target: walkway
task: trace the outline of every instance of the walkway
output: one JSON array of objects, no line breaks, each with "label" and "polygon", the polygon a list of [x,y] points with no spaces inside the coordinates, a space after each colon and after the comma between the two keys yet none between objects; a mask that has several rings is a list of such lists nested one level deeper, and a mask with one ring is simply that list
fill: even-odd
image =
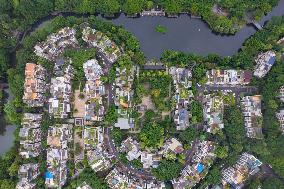
[{"label": "walkway", "polygon": [[262,30],[263,28],[262,27],[258,22],[254,21],[252,23],[258,30]]}]

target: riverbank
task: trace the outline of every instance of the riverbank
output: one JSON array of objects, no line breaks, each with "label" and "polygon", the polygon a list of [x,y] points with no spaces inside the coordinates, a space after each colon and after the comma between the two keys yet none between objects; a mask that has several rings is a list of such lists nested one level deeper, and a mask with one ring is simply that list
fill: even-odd
[{"label": "riverbank", "polygon": [[[202,19],[194,18],[187,14],[181,14],[176,18],[171,18],[160,16],[139,16],[135,18],[131,17],[131,18],[123,14],[116,14],[114,18],[104,18],[97,14],[94,15],[103,19],[108,20],[117,25],[122,26],[132,33],[140,42],[142,50],[148,59],[159,59],[162,52],[166,50],[171,50],[195,53],[201,55],[207,55],[211,53],[215,53],[222,56],[231,56],[239,50],[245,40],[255,33],[256,29],[251,25],[247,25],[244,27],[234,35],[222,35],[213,32],[209,27]],[[39,28],[46,22],[47,22],[58,16],[69,17],[67,16],[83,17],[87,17],[91,14],[80,14],[68,12],[54,12],[49,15],[40,19],[36,22],[28,29],[20,35],[19,43],[12,52],[13,54],[21,44],[25,36]],[[278,5],[272,9],[272,11],[262,18],[259,23],[263,25],[274,16],[281,16],[284,12],[284,0],[280,0]],[[166,34],[161,36],[159,33],[155,32],[155,28],[158,24],[165,26],[168,30]],[[14,62],[10,65],[15,65],[15,60],[10,60]]]}]

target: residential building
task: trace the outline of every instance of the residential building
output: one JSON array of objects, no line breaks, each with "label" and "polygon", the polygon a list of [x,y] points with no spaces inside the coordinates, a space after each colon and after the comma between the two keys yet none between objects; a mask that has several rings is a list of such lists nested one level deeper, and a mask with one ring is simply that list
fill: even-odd
[{"label": "residential building", "polygon": [[99,62],[95,59],[90,59],[92,60],[89,60],[85,63],[83,65],[84,70],[87,81],[85,87],[85,92],[87,97],[87,101],[85,107],[85,121],[102,121],[105,114],[105,108],[103,104],[103,96],[106,95],[105,88],[104,84],[103,83],[100,78],[104,74],[102,68],[98,63]]},{"label": "residential building", "polygon": [[116,169],[114,169],[108,174],[106,178],[105,178],[108,185],[111,189],[128,189],[128,178],[125,174],[121,173],[115,168]]},{"label": "residential building", "polygon": [[144,151],[142,151],[141,154],[141,160],[140,160],[143,165],[143,169],[150,169],[151,167],[153,168],[157,168],[159,164],[159,163],[162,159],[162,155],[157,153],[151,153]]},{"label": "residential building", "polygon": [[35,183],[30,183],[30,182],[23,180],[21,180],[17,183],[16,188],[17,189],[35,189],[36,185]]},{"label": "residential building", "polygon": [[47,187],[52,188],[57,188],[61,187],[66,183],[67,179],[67,169],[68,151],[69,153],[68,147],[68,143],[72,141],[73,139],[73,125],[69,124],[57,124],[49,127],[48,131],[47,144],[49,147],[47,150],[47,170],[45,174],[45,183]]},{"label": "residential building", "polygon": [[55,118],[59,118],[63,119],[68,118],[68,116],[71,111],[70,99],[71,97],[72,92],[71,85],[71,80],[73,76],[73,69],[70,65],[65,69],[65,73],[64,76],[57,77],[53,78],[51,78],[51,84],[50,89],[51,97],[49,100],[49,114],[54,116]]},{"label": "residential building", "polygon": [[41,152],[41,125],[42,115],[40,114],[25,113],[22,120],[22,126],[20,129],[19,135],[20,139],[20,149],[19,147],[20,155],[24,158],[37,157]]},{"label": "residential building", "polygon": [[37,65],[33,63],[27,63],[25,69],[25,76],[24,89],[23,102],[27,104],[30,107],[42,107],[45,101],[46,83],[45,79],[46,75],[46,71],[41,65]]},{"label": "residential building", "polygon": [[252,78],[252,72],[248,70],[221,70],[211,69],[213,70],[209,70],[206,72],[207,82],[206,84],[211,85],[245,85],[249,84]]},{"label": "residential building", "polygon": [[258,168],[263,164],[259,160],[252,155],[245,152],[245,153],[242,154],[239,159],[233,167],[229,167],[222,170],[222,181],[223,185],[229,184],[232,188],[239,189],[243,188],[245,180],[248,179],[249,176],[252,175],[256,174],[260,169]]},{"label": "residential building", "polygon": [[124,153],[127,153],[126,158],[130,161],[135,160],[133,159],[138,159],[141,155],[140,147],[138,142],[131,137],[129,137],[121,143],[121,146],[120,151]]},{"label": "residential building", "polygon": [[132,102],[133,92],[132,87],[134,79],[134,68],[133,68],[130,70],[126,70],[126,68],[120,69],[122,68],[116,68],[116,72],[115,85],[116,85],[115,90],[115,100],[114,98],[115,104],[118,108],[118,113],[123,117],[128,118],[128,112],[132,107]]},{"label": "residential building", "polygon": [[122,130],[126,130],[134,128],[134,119],[132,118],[118,118],[117,121],[114,126],[117,128],[120,128]]},{"label": "residential building", "polygon": [[214,153],[216,148],[214,143],[211,141],[203,141],[198,143],[193,156],[191,160],[181,172],[179,177],[171,181],[174,189],[178,189],[191,188],[195,186],[196,184],[200,182],[200,180],[204,178],[213,162],[216,157],[215,153]]},{"label": "residential building", "polygon": [[280,125],[280,129],[283,135],[284,133],[284,109],[281,109],[280,111],[276,113],[276,116],[278,120]]},{"label": "residential building", "polygon": [[117,110],[116,110],[118,114],[118,120],[116,124],[115,123],[115,127],[119,127],[121,129],[133,129],[134,127],[134,119],[130,117],[130,115],[133,109],[132,98],[133,100],[133,92],[132,87],[134,79],[134,73],[135,69],[133,66],[130,70],[126,70],[126,68],[116,68],[115,89],[115,93],[114,102]]},{"label": "residential building", "polygon": [[180,143],[176,138],[173,138],[166,140],[162,150],[164,154],[169,153],[167,152],[171,152],[175,154],[179,154],[183,152],[184,150],[184,149],[182,145],[182,143]]},{"label": "residential building", "polygon": [[36,128],[41,126],[39,124],[42,120],[42,114],[26,113],[25,112],[22,120],[22,123],[20,123],[24,126],[22,127],[27,127]]},{"label": "residential building", "polygon": [[41,153],[42,149],[41,143],[40,142],[36,143],[29,143],[25,141],[20,141],[20,154],[19,152],[20,156],[21,156],[26,159],[33,157],[37,157]]},{"label": "residential building", "polygon": [[185,108],[178,106],[177,106],[174,112],[174,121],[176,125],[176,129],[179,130],[184,130],[189,127],[189,111]]},{"label": "residential building", "polygon": [[257,95],[253,96],[246,96],[242,98],[241,103],[242,108],[243,112],[245,125],[246,133],[247,137],[252,138],[260,139],[263,138],[262,129],[262,122],[263,120],[261,110],[261,97],[260,95]]},{"label": "residential building", "polygon": [[191,114],[187,111],[190,100],[193,96],[192,89],[191,91],[192,84],[191,77],[192,79],[192,74],[190,70],[185,68],[182,68],[170,67],[169,72],[172,76],[175,88],[175,92],[174,99],[176,105],[174,113],[174,121],[176,125],[177,130],[185,130],[188,126],[189,128],[189,114]]},{"label": "residential building", "polygon": [[36,185],[33,181],[35,179],[39,176],[40,172],[39,171],[39,164],[27,163],[29,164],[24,164],[20,166],[18,172],[19,182],[17,184],[16,189],[31,189],[35,188],[35,184]]},{"label": "residential building", "polygon": [[37,143],[41,141],[41,129],[39,128],[32,128],[22,127],[24,128],[20,128],[19,136],[21,141],[24,141],[28,143]]},{"label": "residential building", "polygon": [[104,171],[110,168],[112,165],[110,161],[107,157],[107,155],[103,153],[104,152],[99,149],[95,149],[91,150],[88,150],[87,152],[87,156],[88,162],[91,168],[96,172],[100,171]]},{"label": "residential building", "polygon": [[84,148],[87,149],[94,149],[100,147],[97,145],[101,145],[103,142],[103,131],[102,127],[93,127],[85,126],[83,134],[84,144]]},{"label": "residential building", "polygon": [[19,168],[18,172],[18,176],[20,180],[28,180],[26,181],[30,182],[38,177],[40,173],[39,170],[39,164],[27,163],[29,164],[22,164]]},{"label": "residential building", "polygon": [[94,47],[98,48],[99,52],[103,53],[104,57],[108,58],[107,59],[110,63],[114,63],[118,58],[121,54],[121,52],[117,45],[112,41],[110,40],[108,36],[101,32],[96,30],[89,27],[86,27],[85,29],[84,27],[82,39],[90,45]]},{"label": "residential building", "polygon": [[85,181],[84,183],[81,183],[83,184],[75,189],[94,189],[92,187],[87,184],[86,183]]},{"label": "residential building", "polygon": [[47,151],[47,170],[45,174],[45,183],[47,187],[52,188],[57,188],[61,187],[66,183],[67,179],[67,166],[68,154],[68,150],[66,149],[48,148]]},{"label": "residential building", "polygon": [[142,180],[119,171],[117,168],[115,168],[107,175],[106,179],[105,179],[108,185],[111,189],[165,189],[165,184],[162,182],[154,180]]},{"label": "residential building", "polygon": [[204,95],[203,104],[203,115],[205,124],[205,128],[207,132],[215,134],[217,131],[223,128],[224,128],[223,117],[224,105],[223,98],[220,96],[216,94],[207,94],[209,95]]},{"label": "residential building", "polygon": [[34,51],[37,56],[53,61],[54,60],[61,54],[64,52],[65,48],[73,48],[77,46],[78,46],[78,42],[75,36],[76,32],[73,28],[66,27],[61,29],[56,33],[51,34],[47,37],[46,41],[38,43],[34,48],[35,49]]},{"label": "residential building", "polygon": [[48,128],[47,145],[52,147],[55,148],[63,149],[67,149],[68,145],[68,143],[72,141],[73,139],[73,126],[69,124],[57,124],[53,126],[51,126]]},{"label": "residential building", "polygon": [[271,68],[274,64],[276,60],[276,53],[273,51],[268,51],[264,53],[261,53],[257,56],[255,60],[256,64],[254,71],[254,76],[261,78],[265,76],[270,70]]}]

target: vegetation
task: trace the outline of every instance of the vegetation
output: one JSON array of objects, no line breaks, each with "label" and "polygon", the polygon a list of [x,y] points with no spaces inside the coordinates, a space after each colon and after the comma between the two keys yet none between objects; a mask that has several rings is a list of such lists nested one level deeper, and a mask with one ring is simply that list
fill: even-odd
[{"label": "vegetation", "polygon": [[162,160],[159,165],[158,168],[152,169],[152,174],[158,179],[162,181],[168,181],[178,177],[182,168],[182,164],[178,162],[167,160]]},{"label": "vegetation", "polygon": [[[227,157],[226,160],[228,164],[234,164],[239,156],[243,150],[246,138],[244,126],[244,122],[241,110],[238,108],[233,106],[225,109],[225,113],[224,117],[225,117],[224,123],[224,127],[225,141],[228,144],[222,144],[221,142],[220,146],[224,145],[228,147],[230,152]],[[226,148],[225,146],[225,149],[220,149],[218,150],[220,153],[220,150],[224,151]]]},{"label": "vegetation", "polygon": [[108,187],[106,183],[104,183],[104,181],[98,177],[94,171],[89,167],[86,167],[83,172],[75,179],[74,179],[69,183],[68,183],[66,187],[62,187],[66,189],[71,189],[79,187],[82,183],[86,183],[87,184],[93,188],[100,189],[108,189]]},{"label": "vegetation", "polygon": [[183,142],[181,143],[186,144],[190,145],[193,140],[197,138],[198,134],[197,130],[195,128],[191,127],[188,128],[184,131],[181,132],[179,136],[179,139]]},{"label": "vegetation", "polygon": [[155,29],[156,31],[156,32],[164,34],[167,32],[167,28],[166,27],[161,25],[157,25]]},{"label": "vegetation", "polygon": [[[136,86],[136,95],[137,101],[140,101],[143,96],[148,96],[150,95],[155,107],[159,112],[166,111],[170,111],[171,107],[171,103],[169,94],[171,89],[171,85],[172,79],[166,72],[160,71],[144,71],[140,73],[139,78],[139,82]],[[148,86],[149,84],[149,87],[145,87],[143,84],[147,85]]]},{"label": "vegetation", "polygon": [[192,101],[192,103],[190,105],[190,113],[192,114],[191,123],[194,124],[199,123],[203,121],[203,108],[201,104],[197,101]]},{"label": "vegetation", "polygon": [[282,189],[284,188],[283,183],[284,182],[280,182],[282,181],[276,178],[266,178],[262,183],[262,188],[269,189]]},{"label": "vegetation", "polygon": [[110,134],[112,139],[113,139],[115,144],[117,145],[115,146],[120,146],[121,142],[127,138],[127,134],[118,128],[114,128],[112,129]]},{"label": "vegetation", "polygon": [[139,138],[141,143],[141,147],[143,148],[147,148],[154,149],[158,148],[162,146],[164,142],[164,129],[160,124],[153,122],[155,123],[145,123],[145,124],[141,130],[141,131],[139,134]]},{"label": "vegetation", "polygon": [[78,84],[81,82],[85,83],[85,76],[83,68],[83,64],[88,60],[95,58],[96,54],[96,49],[94,48],[90,48],[92,49],[70,49],[65,51],[64,54],[65,57],[71,58],[72,62],[72,66],[74,67],[75,72],[73,80],[73,86],[79,87],[79,86],[83,87],[85,85],[80,85]]},{"label": "vegetation", "polygon": [[[96,25],[97,29],[105,33],[118,45],[124,48],[127,55],[121,58],[119,64],[128,65],[133,62],[142,66],[145,62],[145,58],[140,49],[138,41],[128,32],[121,28],[102,21],[94,17],[84,18],[66,17],[68,18],[58,17],[24,39],[22,48],[16,52],[17,59],[17,65],[9,65],[9,52],[14,50],[16,36],[27,28],[38,19],[55,10],[60,11],[73,11],[79,13],[91,13],[100,12],[106,15],[112,15],[121,9],[131,15],[145,8],[150,9],[156,4],[160,5],[170,14],[175,14],[182,11],[187,11],[195,15],[199,15],[216,31],[226,33],[235,33],[246,21],[246,13],[250,13],[254,19],[258,19],[278,2],[277,0],[263,0],[256,3],[252,0],[243,1],[231,0],[202,1],[168,0],[148,1],[136,1],[98,0],[94,2],[90,0],[86,0],[81,3],[75,0],[54,0],[50,1],[38,0],[26,0],[16,1],[0,0],[1,27],[0,32],[0,79],[4,81],[7,76],[10,88],[15,98],[10,103],[6,104],[4,109],[9,120],[14,123],[19,123],[24,106],[21,99],[23,92],[23,75],[24,65],[28,62],[41,62],[39,58],[33,55],[33,46],[39,41],[45,40],[47,35],[64,26],[77,26],[84,22],[88,22],[92,25]],[[264,133],[265,137],[263,141],[249,140],[245,138],[242,116],[240,110],[235,106],[230,107],[225,110],[225,126],[224,131],[217,134],[214,138],[220,146],[216,151],[220,162],[213,166],[204,182],[209,183],[218,183],[221,162],[225,164],[233,164],[240,153],[245,150],[252,152],[260,157],[262,161],[271,164],[273,168],[279,175],[284,176],[283,168],[284,164],[283,137],[279,131],[279,125],[274,114],[281,105],[280,101],[276,98],[278,89],[284,82],[284,70],[283,61],[278,57],[276,64],[266,78],[253,82],[259,86],[260,92],[263,96]],[[253,60],[256,54],[262,51],[273,49],[283,53],[283,46],[276,43],[279,38],[283,37],[284,25],[284,17],[278,17],[269,22],[263,30],[258,32],[245,42],[239,53],[231,57],[222,58],[216,55],[210,55],[203,57],[195,55],[169,51],[164,52],[161,60],[167,65],[176,65],[193,68],[193,84],[204,82],[205,70],[215,68],[253,69]],[[167,90],[172,79],[163,72],[154,73],[143,72],[141,82],[151,83],[149,92],[155,105],[159,111],[169,110],[171,106],[167,99],[170,90]],[[1,171],[0,176],[0,188],[15,188],[15,183],[17,179],[17,172],[20,161],[17,149],[17,145],[0,160]],[[166,127],[162,124],[154,122],[145,125],[140,133],[139,138],[146,147],[153,148],[159,147],[164,139]],[[163,160],[158,168],[153,170],[153,174],[161,180],[170,180],[178,175],[182,165],[176,161]],[[75,188],[84,181],[96,188],[106,188],[105,184],[100,181],[88,167],[77,179],[72,181],[67,188]],[[281,184],[278,180],[267,178],[262,181],[263,188],[281,188]],[[125,136],[122,132],[114,129],[112,136],[119,145]],[[217,15],[211,11],[216,3],[224,12],[229,12],[226,16]],[[187,132],[179,137],[188,144],[196,134]],[[91,54],[81,52],[74,65],[80,65],[83,59]],[[111,124],[116,118],[111,108],[107,121]],[[32,161],[45,163],[42,157]],[[191,111],[200,112],[197,104]],[[76,76],[80,82],[82,72],[78,72]],[[37,182],[42,183],[42,179]]]},{"label": "vegetation", "polygon": [[132,161],[131,160],[131,164],[134,168],[139,169],[143,168],[143,164],[141,163],[140,159],[136,159]]}]

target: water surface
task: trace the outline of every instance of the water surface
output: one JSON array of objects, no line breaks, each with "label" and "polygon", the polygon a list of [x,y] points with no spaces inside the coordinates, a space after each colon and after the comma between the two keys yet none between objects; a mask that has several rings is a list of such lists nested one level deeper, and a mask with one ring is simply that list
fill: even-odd
[{"label": "water surface", "polygon": [[[178,51],[194,53],[201,55],[207,55],[210,53],[216,53],[222,56],[230,56],[236,53],[242,45],[244,41],[256,32],[256,30],[252,25],[246,26],[234,35],[227,36],[225,35],[219,35],[212,32],[205,22],[200,19],[191,18],[187,15],[182,15],[177,18],[155,17],[147,17],[147,16],[136,18],[129,18],[122,14],[122,15],[115,19],[110,20],[115,24],[123,26],[127,30],[133,33],[133,35],[137,37],[140,42],[142,51],[145,53],[146,57],[150,59],[154,58],[158,59],[163,51],[168,49]],[[280,0],[279,4],[270,13],[263,17],[260,22],[261,26],[273,16],[280,16],[284,14],[284,0]],[[158,24],[165,26],[168,30],[166,34],[157,33],[155,29]]]}]

